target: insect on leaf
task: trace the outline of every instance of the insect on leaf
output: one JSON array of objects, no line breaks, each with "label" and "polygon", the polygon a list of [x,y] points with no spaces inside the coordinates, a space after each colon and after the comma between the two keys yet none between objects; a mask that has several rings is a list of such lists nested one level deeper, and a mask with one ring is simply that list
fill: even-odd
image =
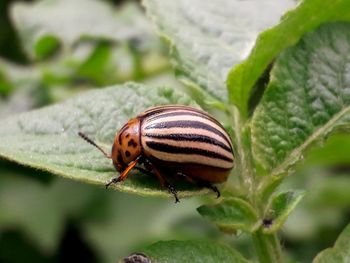
[{"label": "insect on leaf", "polygon": [[[152,88],[142,85],[129,83],[99,90],[91,91],[59,104],[14,116],[1,121],[0,132],[0,156],[13,161],[36,168],[45,170],[68,178],[85,182],[104,185],[108,180],[118,175],[113,166],[111,160],[106,158],[95,148],[80,138],[77,132],[83,132],[92,138],[108,152],[110,152],[115,134],[127,121],[151,106],[165,104],[194,104],[189,97],[182,93],[166,87]],[[144,175],[134,171],[126,181],[113,187],[120,190],[139,194],[158,195],[168,195],[166,191],[161,189],[158,182],[151,176]],[[181,191],[180,195],[192,195],[200,192],[194,191]]]}]

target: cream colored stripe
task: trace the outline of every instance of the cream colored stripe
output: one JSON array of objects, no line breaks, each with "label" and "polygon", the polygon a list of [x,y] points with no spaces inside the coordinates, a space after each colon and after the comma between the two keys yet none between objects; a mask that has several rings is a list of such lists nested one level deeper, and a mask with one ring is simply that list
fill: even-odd
[{"label": "cream colored stripe", "polygon": [[230,147],[224,138],[223,138],[219,135],[218,135],[213,132],[204,129],[196,128],[185,128],[173,127],[175,128],[161,129],[156,129],[142,130],[142,134],[149,134],[160,135],[179,134],[197,134],[205,136],[210,137],[219,141],[226,145],[226,146],[230,148]]},{"label": "cream colored stripe", "polygon": [[[197,121],[208,125],[219,130],[230,142],[230,139],[225,130],[223,129],[218,125],[210,120],[207,119],[199,116],[187,115],[189,116],[183,115],[185,116],[170,116],[159,119],[154,120],[149,122],[145,122],[142,126],[143,126],[142,129],[143,129],[147,126],[154,125],[152,124],[157,124],[162,122],[175,121]],[[151,130],[149,129],[150,130],[145,130],[147,131]]]},{"label": "cream colored stripe", "polygon": [[233,167],[233,162],[230,162],[214,158],[204,156],[195,154],[182,154],[168,153],[160,151],[157,151],[150,148],[145,144],[143,144],[143,146],[145,150],[149,154],[160,160],[171,162],[188,163],[194,163],[206,165],[216,167],[227,169],[229,169]]}]

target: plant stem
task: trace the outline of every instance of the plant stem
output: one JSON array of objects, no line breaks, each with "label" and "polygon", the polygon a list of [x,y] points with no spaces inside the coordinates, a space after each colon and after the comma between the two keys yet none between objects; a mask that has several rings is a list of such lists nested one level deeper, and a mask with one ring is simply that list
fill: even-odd
[{"label": "plant stem", "polygon": [[253,234],[253,240],[257,255],[260,263],[278,263],[282,262],[282,256],[281,247],[277,234],[264,234],[260,228],[256,233]]},{"label": "plant stem", "polygon": [[[235,140],[238,152],[240,171],[240,178],[241,184],[245,189],[251,203],[259,214],[262,219],[264,215],[263,205],[260,199],[257,195],[257,187],[259,178],[256,174],[254,167],[254,163],[251,151],[250,137],[249,130],[245,130],[246,122],[242,117],[236,108],[232,108],[232,114],[234,122],[235,136]],[[252,235],[257,254],[260,263],[278,263],[282,262],[282,255],[281,246],[277,234],[264,234],[261,228]]]},{"label": "plant stem", "polygon": [[239,174],[238,174],[242,188],[244,188],[247,194],[253,192],[253,188],[254,178],[252,178],[253,172],[251,171],[252,165],[250,157],[250,152],[249,154],[250,149],[247,149],[247,146],[244,141],[243,129],[244,125],[239,112],[237,108],[233,107],[232,106],[231,110],[233,118],[233,127],[235,131],[235,135],[234,142],[236,143],[238,158],[237,157],[239,164],[236,165],[239,167]]}]

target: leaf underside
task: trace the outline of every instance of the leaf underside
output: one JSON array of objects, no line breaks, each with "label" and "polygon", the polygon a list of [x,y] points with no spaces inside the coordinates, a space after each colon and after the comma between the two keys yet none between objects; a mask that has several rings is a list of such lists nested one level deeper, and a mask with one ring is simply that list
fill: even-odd
[{"label": "leaf underside", "polygon": [[[98,150],[77,136],[79,131],[85,133],[103,147],[109,153],[116,133],[130,118],[132,118],[151,106],[166,104],[194,104],[189,97],[182,93],[166,87],[155,88],[132,83],[107,88],[88,92],[63,103],[18,115],[1,121],[0,132],[0,156],[13,161],[36,168],[45,170],[72,179],[97,184],[104,184],[112,178],[118,175],[113,166],[110,159],[105,158]],[[141,174],[137,172],[133,172],[124,182],[112,187],[119,190],[141,194],[167,196],[167,192],[160,188],[159,184],[152,176]],[[179,196],[185,196],[202,193],[204,190],[199,191],[185,185]]]}]

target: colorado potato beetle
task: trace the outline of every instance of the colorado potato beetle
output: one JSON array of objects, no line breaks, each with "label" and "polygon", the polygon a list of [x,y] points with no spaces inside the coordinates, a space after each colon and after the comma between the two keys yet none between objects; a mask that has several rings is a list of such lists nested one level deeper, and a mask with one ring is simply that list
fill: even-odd
[{"label": "colorado potato beetle", "polygon": [[115,169],[121,174],[107,183],[106,187],[112,184],[124,181],[133,168],[149,173],[157,177],[162,187],[166,187],[175,197],[175,202],[179,202],[176,189],[168,182],[167,177],[172,176],[180,176],[185,179],[200,186],[209,188],[214,191],[220,196],[220,191],[212,184],[225,182],[234,164],[233,148],[229,135],[217,120],[205,112],[188,106],[178,105],[165,105],[151,108],[128,121],[116,134],[110,155],[85,135],[79,132],[80,136],[85,140],[99,149],[106,157],[111,158]]}]

